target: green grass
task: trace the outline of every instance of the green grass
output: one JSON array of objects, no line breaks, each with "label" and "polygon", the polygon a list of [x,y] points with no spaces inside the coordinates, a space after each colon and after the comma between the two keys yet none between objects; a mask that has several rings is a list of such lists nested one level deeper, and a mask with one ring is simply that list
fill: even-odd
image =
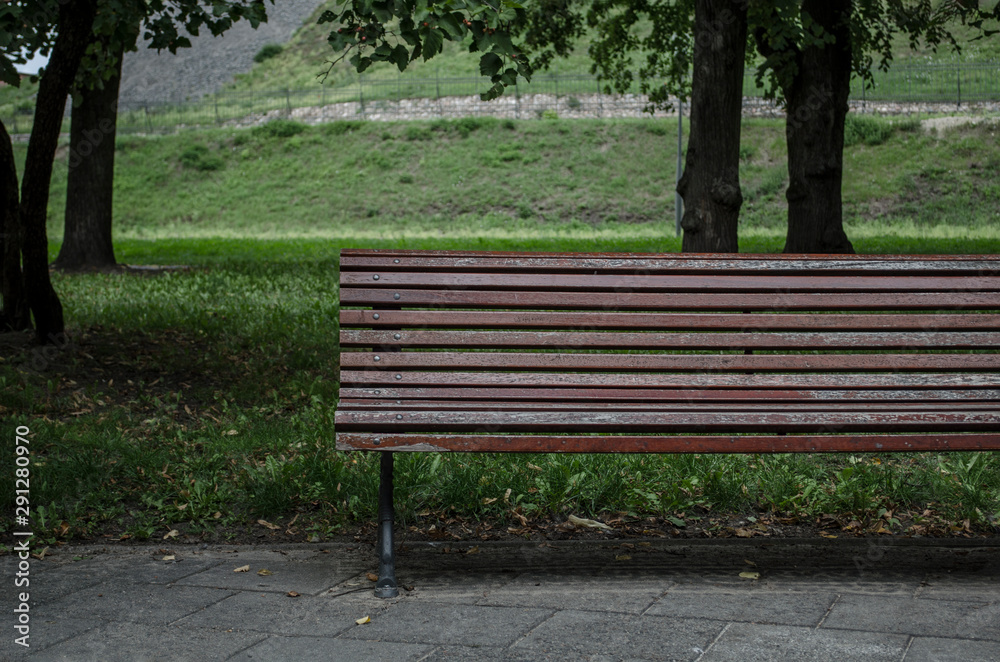
[{"label": "green grass", "polygon": [[[333,410],[337,396],[337,251],[342,245],[449,249],[467,247],[462,239],[414,237],[378,241],[345,237],[338,239],[125,239],[117,246],[122,260],[134,264],[187,264],[190,269],[156,275],[54,275],[65,306],[72,342],[59,353],[29,347],[0,363],[1,413],[12,424],[32,428],[32,500],[43,541],[103,535],[158,539],[174,528],[193,538],[217,539],[217,531],[233,531],[262,519],[286,525],[296,517],[293,539],[323,538],[375,516],[377,458],[333,451]],[[1000,453],[894,455],[772,456],[539,456],[403,454],[397,465],[400,516],[410,525],[454,516],[518,527],[515,512],[534,522],[571,513],[602,518],[659,516],[676,527],[730,516],[781,517],[807,523],[828,515],[868,530],[951,532],[949,526],[967,519],[982,529],[1000,510]],[[625,228],[616,242],[542,236],[486,242],[486,248],[561,250],[656,250],[652,242],[630,236]],[[902,253],[916,245],[936,253],[947,247],[970,253],[982,248],[975,239],[957,238],[950,244],[884,237],[880,247]]]},{"label": "green grass", "polygon": [[[61,352],[27,346],[5,351],[0,366],[0,416],[33,429],[32,499],[45,540],[104,535],[158,538],[175,527],[196,538],[251,525],[261,518],[286,524],[296,517],[293,539],[321,538],[373,517],[377,474],[373,457],[333,451],[333,410],[337,396],[337,252],[340,247],[665,252],[681,247],[673,235],[671,121],[546,121],[540,122],[463,121],[385,124],[275,125],[256,131],[212,131],[118,141],[115,244],[120,262],[136,265],[186,265],[188,269],[153,275],[54,274],[73,342]],[[602,517],[658,515],[684,523],[729,515],[787,517],[808,523],[825,514],[860,521],[864,530],[919,531],[914,526],[947,533],[950,525],[968,518],[983,531],[1000,509],[1000,455],[959,453],[885,456],[407,456],[399,460],[400,513],[411,524],[447,514],[517,526],[512,510],[532,519],[569,513]],[[861,126],[844,159],[848,232],[860,253],[1000,253],[995,125],[925,135],[910,123]],[[783,242],[784,137],[780,121],[747,121],[741,153],[745,202],[740,241],[743,252],[779,252]],[[57,167],[50,212],[53,258],[58,248],[65,184],[65,154]],[[0,507],[12,508],[12,489],[3,489]]]},{"label": "green grass", "polygon": [[[161,239],[180,237],[339,238],[370,242],[444,238],[464,242],[465,247],[570,240],[581,246],[642,241],[652,250],[675,250],[679,245],[673,234],[676,125],[671,119],[519,121],[473,118],[451,121],[381,123],[341,122],[311,127],[283,121],[254,130],[216,129],[163,136],[119,138],[116,160],[115,237]],[[860,117],[854,143],[845,150],[844,197],[846,224],[860,251],[881,252],[881,236],[914,237],[909,252],[923,252],[920,241],[976,240],[985,252],[1000,251],[1000,186],[995,179],[1000,145],[996,122],[927,134],[913,121]],[[741,174],[744,197],[740,230],[744,250],[780,250],[785,221],[786,149],[781,120],[748,120],[744,123]],[[60,148],[53,179],[48,229],[51,238],[62,237],[67,151]],[[15,152],[22,161],[25,147],[18,145]]]}]

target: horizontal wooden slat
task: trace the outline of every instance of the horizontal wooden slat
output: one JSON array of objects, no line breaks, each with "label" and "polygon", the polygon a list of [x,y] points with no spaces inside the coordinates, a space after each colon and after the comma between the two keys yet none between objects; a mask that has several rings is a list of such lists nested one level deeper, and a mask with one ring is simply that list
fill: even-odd
[{"label": "horizontal wooden slat", "polygon": [[783,350],[805,349],[828,350],[877,349],[933,349],[976,350],[1000,348],[1000,332],[892,332],[870,333],[837,332],[827,333],[685,333],[573,332],[441,331],[415,330],[396,331],[380,330],[341,330],[340,347],[364,347],[397,346],[401,348],[437,348],[460,347],[484,349],[534,349],[538,348],[597,349],[677,349],[681,350],[728,349]]},{"label": "horizontal wooden slat", "polygon": [[345,287],[340,292],[342,306],[378,306],[387,305],[414,306],[570,309],[639,310],[740,310],[769,311],[812,310],[820,311],[839,310],[1000,310],[1000,292],[983,293],[971,292],[868,293],[863,298],[853,294],[806,293],[726,294],[642,293],[550,291],[417,290]]},{"label": "horizontal wooden slat", "polygon": [[[383,399],[341,399],[337,405],[340,410],[403,412],[401,411],[463,411],[474,417],[480,411],[626,411],[661,412],[747,412],[748,405],[744,402],[709,402],[699,401],[680,403],[616,402],[570,402],[478,401],[414,400],[398,401]],[[927,403],[885,401],[881,402],[761,402],[752,404],[753,412],[891,412],[924,412],[929,408]],[[952,402],[947,405],[948,411],[979,411],[996,413],[998,408],[992,403]]]},{"label": "horizontal wooden slat", "polygon": [[372,411],[338,410],[335,416],[336,429],[344,431],[469,432],[604,432],[608,433],[709,431],[750,433],[765,432],[820,432],[824,433],[877,432],[1000,431],[1000,412],[925,411],[920,413],[904,412],[760,412],[753,410],[718,412],[644,412],[586,411],[582,412],[518,411]]},{"label": "horizontal wooden slat", "polygon": [[906,390],[826,389],[821,390],[799,389],[794,390],[764,389],[743,390],[735,388],[714,390],[618,388],[590,388],[458,387],[391,387],[383,386],[351,387],[345,386],[339,391],[342,399],[356,399],[377,398],[403,402],[409,399],[466,400],[477,400],[489,403],[500,399],[543,402],[572,400],[588,402],[718,402],[755,403],[816,401],[827,402],[913,402],[917,403],[990,402],[1000,402],[1000,389],[938,389],[930,388]]},{"label": "horizontal wooden slat", "polygon": [[1000,275],[1000,261],[996,256],[984,255],[893,256],[887,255],[814,256],[804,255],[703,254],[581,253],[574,254],[499,252],[476,253],[465,251],[400,251],[342,250],[340,267],[342,271],[375,270],[485,271],[532,271],[649,273],[674,272],[686,273],[705,272],[746,273],[758,272],[835,273],[853,272],[870,273],[920,273],[990,275]]},{"label": "horizontal wooden slat", "polygon": [[354,370],[341,370],[342,385],[383,384],[391,386],[417,385],[423,387],[433,386],[588,387],[700,389],[704,388],[769,389],[851,389],[886,388],[891,389],[1000,388],[1000,374],[994,373],[973,374],[927,373],[890,374],[876,373],[850,374],[758,374],[754,375],[642,373],[623,374],[507,372],[503,373]]},{"label": "horizontal wooden slat", "polygon": [[1000,292],[1000,277],[980,276],[841,276],[833,275],[811,276],[789,275],[613,275],[571,274],[513,274],[418,272],[386,272],[381,274],[364,272],[341,273],[341,287],[363,286],[371,288],[441,288],[495,290],[547,290],[590,292],[620,292],[624,290],[639,292],[758,292],[762,293],[825,292],[863,293],[876,292]]},{"label": "horizontal wooden slat", "polygon": [[690,371],[713,372],[740,371],[809,371],[850,372],[877,371],[920,372],[944,370],[949,371],[985,371],[1000,370],[1000,354],[776,354],[754,355],[731,354],[689,355],[667,354],[633,354],[470,352],[344,352],[341,356],[342,368],[403,369],[490,370],[532,370],[613,371],[621,373],[648,371]]},{"label": "horizontal wooden slat", "polygon": [[373,433],[337,433],[336,440],[338,450],[501,452],[672,453],[754,453],[941,451],[1000,450],[1000,434],[913,434],[741,436],[577,436],[501,435],[464,435]]},{"label": "horizontal wooden slat", "polygon": [[668,331],[673,330],[735,331],[741,332],[796,331],[995,331],[1000,328],[1000,315],[990,313],[970,314],[819,314],[724,314],[668,313],[441,311],[355,310],[341,310],[340,325],[345,327],[404,328],[410,327],[431,328],[552,329],[579,331],[603,329]]}]

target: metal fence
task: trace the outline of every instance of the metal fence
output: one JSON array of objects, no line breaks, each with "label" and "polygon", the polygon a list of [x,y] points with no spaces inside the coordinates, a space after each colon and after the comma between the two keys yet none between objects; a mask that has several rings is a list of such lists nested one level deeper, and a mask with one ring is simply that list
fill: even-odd
[{"label": "metal fence", "polygon": [[[319,86],[310,90],[245,91],[228,90],[196,99],[178,98],[169,102],[151,102],[138,98],[122,97],[119,104],[118,132],[125,133],[162,133],[189,127],[257,124],[282,116],[313,123],[346,119],[378,120],[451,118],[482,115],[527,119],[547,117],[612,117],[641,116],[648,100],[637,92],[621,95],[603,94],[600,81],[590,76],[535,76],[530,84],[521,82],[497,101],[481,102],[478,95],[489,86],[482,77],[417,79],[406,75],[384,76],[362,76],[335,86]],[[895,67],[886,72],[878,72],[869,87],[856,78],[852,83],[851,97],[855,104],[947,104],[956,106],[1000,103],[1000,63],[969,63]],[[763,90],[756,85],[754,73],[749,72],[744,83],[745,105],[749,112],[778,112],[773,104],[763,99]],[[30,109],[0,106],[0,116],[11,133],[30,133],[32,118]]]}]

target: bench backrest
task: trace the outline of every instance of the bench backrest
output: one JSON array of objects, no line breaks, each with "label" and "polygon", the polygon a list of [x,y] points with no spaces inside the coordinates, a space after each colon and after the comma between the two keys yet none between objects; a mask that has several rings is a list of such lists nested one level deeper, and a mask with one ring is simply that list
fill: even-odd
[{"label": "bench backrest", "polygon": [[[508,411],[497,430],[504,432],[665,432],[659,411],[687,411],[688,425],[673,429],[727,434],[838,431],[898,433],[969,432],[967,447],[1000,447],[1000,256],[831,256],[499,253],[347,250],[341,252],[341,408],[364,410],[392,401],[402,408],[459,411],[466,407],[499,412],[515,408],[524,421],[519,426]],[[485,414],[470,431],[440,416],[425,418],[406,416],[412,432],[480,432],[492,429]],[[345,417],[345,428],[364,429],[360,418]],[[728,406],[735,414],[731,421],[720,415]],[[392,429],[388,420],[369,429]],[[796,411],[809,412],[809,419],[795,418]],[[712,413],[699,420],[698,407]]]}]

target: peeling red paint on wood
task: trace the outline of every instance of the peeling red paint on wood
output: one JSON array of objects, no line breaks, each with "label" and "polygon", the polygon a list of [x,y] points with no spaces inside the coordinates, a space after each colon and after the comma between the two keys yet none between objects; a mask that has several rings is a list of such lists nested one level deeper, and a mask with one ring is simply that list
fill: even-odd
[{"label": "peeling red paint on wood", "polygon": [[[983,449],[1000,447],[1000,256],[811,256],[498,253],[463,251],[344,250],[341,256],[341,346],[363,350],[342,353],[341,402],[336,414],[338,447],[374,450],[420,450],[600,452],[754,452]],[[700,436],[663,436],[682,432]]]},{"label": "peeling red paint on wood", "polygon": [[1000,434],[975,434],[921,435],[905,434],[749,436],[648,436],[626,435],[621,436],[509,435],[440,435],[355,433],[345,432],[337,435],[338,450],[401,451],[424,450],[426,444],[440,450],[460,452],[529,452],[644,453],[776,453],[799,452],[860,452],[1000,450]]}]

